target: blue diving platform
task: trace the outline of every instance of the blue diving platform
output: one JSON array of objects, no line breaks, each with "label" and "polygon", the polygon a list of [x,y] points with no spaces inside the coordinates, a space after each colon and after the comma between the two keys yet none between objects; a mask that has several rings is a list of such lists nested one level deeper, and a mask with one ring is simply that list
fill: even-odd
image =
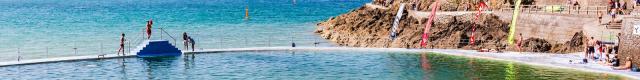
[{"label": "blue diving platform", "polygon": [[143,42],[133,50],[132,51],[131,53],[135,53],[137,56],[138,57],[156,57],[173,56],[178,56],[182,55],[182,54],[181,50],[180,50],[169,42],[170,41],[164,40],[147,40]]}]

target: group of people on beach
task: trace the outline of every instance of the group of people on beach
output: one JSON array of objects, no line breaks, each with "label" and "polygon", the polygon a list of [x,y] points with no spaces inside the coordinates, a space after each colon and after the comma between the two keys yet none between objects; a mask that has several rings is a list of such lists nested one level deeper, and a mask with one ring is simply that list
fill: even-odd
[{"label": "group of people on beach", "polygon": [[[611,66],[613,70],[628,70],[637,71],[637,66],[632,65],[633,63],[632,64],[633,59],[630,57],[626,57],[622,59],[621,60],[618,56],[619,51],[618,47],[620,43],[621,32],[617,34],[618,40],[615,42],[608,42],[596,40],[594,37],[590,37],[585,48],[585,58],[583,59],[583,63],[587,63],[589,59],[599,64],[607,66]],[[622,65],[621,62],[625,62]]]}]

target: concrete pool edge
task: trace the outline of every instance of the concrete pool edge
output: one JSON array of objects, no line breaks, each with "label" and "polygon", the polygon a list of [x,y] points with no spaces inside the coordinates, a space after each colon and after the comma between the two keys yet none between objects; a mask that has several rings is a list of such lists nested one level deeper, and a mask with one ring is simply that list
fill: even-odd
[{"label": "concrete pool edge", "polygon": [[[431,52],[433,53],[467,57],[472,58],[476,58],[492,60],[505,61],[519,63],[536,66],[553,67],[555,68],[570,69],[587,72],[604,73],[617,75],[633,79],[640,79],[636,76],[640,76],[640,72],[636,72],[613,70],[606,70],[606,68],[596,66],[592,67],[594,63],[588,64],[569,64],[571,63],[564,64],[564,61],[573,60],[572,58],[580,54],[560,54],[538,53],[529,53],[523,54],[514,52],[498,53],[494,53],[476,52],[472,50],[443,49],[416,49],[394,48],[364,48],[342,47],[256,47],[252,48],[240,48],[218,49],[204,49],[196,51],[186,51],[182,53],[185,54],[213,53],[234,52],[261,51],[309,51],[316,50],[320,51],[325,50],[330,50],[334,51],[338,50],[351,51],[373,51],[396,52]],[[1,62],[0,67],[21,65],[38,64],[60,62],[76,61],[91,60],[108,59],[113,58],[120,58],[135,57],[135,54],[129,54],[124,56],[120,56],[113,54],[107,54],[102,57],[98,57],[98,55],[77,56],[39,59],[27,60],[19,61]],[[538,60],[534,58],[543,58],[546,60]]]},{"label": "concrete pool edge", "polygon": [[79,56],[61,57],[50,58],[38,59],[34,59],[18,61],[0,62],[0,67],[11,66],[25,65],[34,64],[41,64],[47,63],[64,62],[73,61],[92,60],[106,59],[119,58],[134,57],[137,55],[131,54],[127,54],[123,56],[120,56],[116,54],[106,54],[104,55],[91,55]]}]

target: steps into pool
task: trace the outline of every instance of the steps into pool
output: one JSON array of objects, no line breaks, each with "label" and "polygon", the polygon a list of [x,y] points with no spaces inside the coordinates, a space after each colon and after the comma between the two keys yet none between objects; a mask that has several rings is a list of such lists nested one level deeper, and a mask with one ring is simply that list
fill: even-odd
[{"label": "steps into pool", "polygon": [[182,54],[181,50],[180,50],[166,40],[146,40],[143,42],[133,50],[132,51],[131,53],[135,53],[137,56],[138,57],[154,57],[173,56],[179,56]]}]

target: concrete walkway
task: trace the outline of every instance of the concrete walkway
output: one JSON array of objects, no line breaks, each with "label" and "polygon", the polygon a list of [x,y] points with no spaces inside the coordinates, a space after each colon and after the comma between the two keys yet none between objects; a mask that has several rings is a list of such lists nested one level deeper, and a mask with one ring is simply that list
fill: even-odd
[{"label": "concrete walkway", "polygon": [[24,65],[33,64],[48,63],[59,62],[72,61],[91,60],[103,59],[118,58],[134,57],[137,55],[133,54],[127,54],[123,56],[121,56],[114,54],[107,54],[105,55],[94,55],[80,56],[62,57],[51,58],[39,59],[34,59],[17,61],[1,62],[0,63],[0,67],[7,66]]},{"label": "concrete walkway", "polygon": [[[430,11],[428,12],[422,11],[418,11],[410,9],[406,9],[408,14],[410,14],[407,16],[412,16],[417,19],[419,19],[428,18],[431,13]],[[475,14],[478,12],[476,11],[439,11],[435,14],[438,15],[449,15],[454,16],[458,15],[471,14]],[[365,6],[368,8],[377,9],[386,9],[384,10],[390,9],[390,8],[382,6],[369,3],[368,2]],[[481,13],[492,13],[492,11],[485,11]]]},{"label": "concrete walkway", "polygon": [[[525,13],[521,13],[521,17],[528,17],[532,20],[536,20],[539,22],[551,22],[553,23],[536,25],[518,24],[521,26],[531,26],[529,27],[518,27],[518,30],[525,34],[531,34],[524,37],[531,37],[547,39],[551,39],[559,43],[563,43],[567,41],[570,41],[576,32],[583,31],[587,37],[594,37],[599,40],[613,42],[618,39],[616,37],[617,33],[620,33],[620,29],[607,29],[605,25],[601,25],[611,20],[610,16],[603,14],[603,18],[602,23],[598,23],[597,19],[593,15],[564,15],[561,13],[557,14],[553,14],[542,12],[536,12],[532,13],[528,12],[523,12]],[[411,16],[419,20],[423,19],[428,18],[431,12],[422,11],[418,11],[407,9],[408,16]],[[438,11],[435,15],[450,15],[452,16],[468,14],[476,14],[478,11]],[[586,23],[584,24],[571,24],[568,26],[557,27],[552,25],[558,25],[562,23],[571,23],[573,20],[564,21],[564,19],[582,18],[583,17],[594,17],[592,20],[575,20],[578,21],[588,21],[579,23]],[[511,11],[497,11],[495,14],[507,19],[502,19],[505,21],[510,21],[512,13]],[[388,7],[386,7],[369,3],[367,3],[364,7],[375,9],[391,9]],[[494,13],[493,11],[485,11],[482,13],[490,14]],[[558,20],[560,21],[544,21],[549,19]],[[539,19],[534,19],[529,17],[542,17]],[[551,17],[553,18],[546,18]]]}]

